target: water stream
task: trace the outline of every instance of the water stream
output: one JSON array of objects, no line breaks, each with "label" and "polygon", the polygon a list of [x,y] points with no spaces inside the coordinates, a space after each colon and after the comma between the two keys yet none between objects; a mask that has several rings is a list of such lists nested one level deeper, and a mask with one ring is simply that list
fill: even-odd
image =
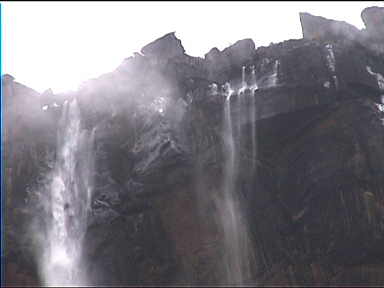
[{"label": "water stream", "polygon": [[50,194],[46,201],[47,213],[50,217],[47,223],[47,234],[44,242],[44,249],[41,261],[42,278],[45,286],[80,286],[87,285],[86,275],[83,270],[82,255],[82,242],[87,222],[87,216],[90,206],[93,162],[92,157],[92,148],[94,136],[94,131],[90,132],[81,128],[80,110],[75,99],[70,102],[66,101],[63,105],[58,134],[56,162],[50,181],[50,186],[48,190]]},{"label": "water stream", "polygon": [[[248,86],[245,77],[245,67],[243,67],[241,88],[235,94],[228,82],[224,88],[226,95],[224,107],[224,123],[223,127],[224,143],[224,153],[225,157],[223,183],[223,196],[221,205],[219,211],[222,228],[223,227],[225,252],[226,284],[233,285],[245,285],[250,279],[250,263],[252,256],[252,250],[249,244],[249,236],[248,227],[242,214],[242,209],[240,205],[241,200],[239,188],[236,184],[238,176],[240,164],[240,152],[241,146],[247,141],[242,141],[242,131],[243,127],[240,120],[243,115],[250,118],[252,131],[244,131],[250,133],[252,138],[252,157],[256,157],[255,113],[255,106],[254,93],[257,88],[256,79],[252,69],[251,86]],[[234,95],[238,96],[237,103],[237,110],[238,114],[236,118],[232,118],[231,100]],[[251,89],[251,107],[247,105],[246,92]]]}]

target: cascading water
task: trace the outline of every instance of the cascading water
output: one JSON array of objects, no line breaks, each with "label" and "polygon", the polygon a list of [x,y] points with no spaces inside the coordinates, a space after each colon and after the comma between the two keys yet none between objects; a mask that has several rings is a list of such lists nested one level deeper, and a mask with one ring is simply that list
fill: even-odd
[{"label": "cascading water", "polygon": [[256,134],[256,111],[256,102],[255,97],[256,97],[255,93],[258,88],[255,70],[255,66],[251,66],[251,98],[250,113],[252,141],[252,171],[253,173],[256,167],[257,148],[256,143],[257,145],[256,139],[257,135]]},{"label": "cascading water", "polygon": [[330,43],[325,46],[326,50],[326,55],[327,65],[330,72],[331,73],[334,84],[334,86],[337,90],[338,86],[338,80],[336,74],[336,68],[335,57],[333,49],[333,47]]},{"label": "cascading water", "polygon": [[278,71],[280,63],[280,61],[279,60],[275,60],[273,67],[272,74],[269,76],[265,87],[275,87],[277,85],[278,81]]},{"label": "cascading water", "polygon": [[82,240],[85,232],[91,196],[93,163],[92,156],[92,147],[94,136],[94,129],[91,133],[81,128],[80,112],[75,98],[70,102],[66,101],[63,105],[62,115],[59,125],[56,162],[54,170],[51,176],[50,186],[48,190],[50,194],[45,205],[49,218],[46,229],[47,234],[43,244],[43,251],[40,265],[44,286],[81,286],[87,284],[86,276],[82,268]]},{"label": "cascading water", "polygon": [[[224,110],[224,136],[225,162],[223,188],[223,197],[219,205],[219,213],[221,224],[223,228],[224,237],[225,253],[226,284],[235,285],[242,285],[250,278],[250,270],[249,261],[250,251],[248,243],[249,239],[246,225],[243,221],[239,204],[239,200],[236,194],[236,182],[239,160],[237,156],[238,152],[235,146],[234,138],[233,123],[231,113],[231,99],[233,92],[229,83],[224,86],[226,96]],[[245,82],[245,77],[243,77],[243,85]],[[240,98],[238,102],[242,102]]]},{"label": "cascading water", "polygon": [[242,68],[242,78],[241,87],[239,91],[239,94],[244,94],[247,87],[247,83],[245,79],[245,71],[246,67],[244,65]]},{"label": "cascading water", "polygon": [[[246,76],[245,70],[246,68],[244,65],[242,68],[242,78],[241,87],[238,92],[237,95],[238,96],[237,107],[238,111],[242,114],[239,115],[243,115],[244,111],[245,106],[246,107],[245,103],[246,97],[245,98],[246,89],[248,88],[247,83],[245,78]],[[238,143],[238,147],[241,147],[242,143],[240,135],[242,135],[242,128],[241,121],[237,121],[237,127],[236,133],[233,133],[232,137],[236,137],[233,135],[237,135],[240,137],[237,137]]]}]

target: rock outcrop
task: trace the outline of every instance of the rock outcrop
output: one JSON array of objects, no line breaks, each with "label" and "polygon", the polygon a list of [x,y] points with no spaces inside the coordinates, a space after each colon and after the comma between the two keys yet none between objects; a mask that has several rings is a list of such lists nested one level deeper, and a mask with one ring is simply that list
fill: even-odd
[{"label": "rock outcrop", "polygon": [[361,12],[361,17],[366,27],[366,29],[369,34],[372,38],[380,39],[383,40],[384,38],[384,8],[382,7],[369,7],[365,9]]},{"label": "rock outcrop", "polygon": [[180,40],[175,36],[175,32],[167,34],[160,38],[148,44],[141,49],[141,53],[147,56],[160,58],[165,59],[171,58],[176,56],[180,56],[184,54],[185,50],[182,45]]},{"label": "rock outcrop", "polygon": [[[384,53],[378,47],[384,46],[381,39],[366,36],[380,32],[381,23],[372,21],[375,10],[380,15],[382,7],[362,12],[367,29],[361,31],[346,23],[300,13],[304,38],[256,48],[251,39],[242,40],[221,51],[215,47],[202,58],[188,56],[174,33],[169,33],[144,47],[141,53],[127,59],[114,71],[84,83],[77,93],[69,95],[40,94],[18,83],[11,77],[3,77],[3,88],[6,108],[5,135],[7,218],[6,280],[8,285],[41,283],[35,255],[36,241],[31,235],[44,230],[44,221],[39,213],[42,204],[40,200],[55,159],[57,125],[63,101],[76,96],[80,107],[84,129],[95,129],[95,180],[83,255],[91,285],[214,285],[225,284],[223,229],[216,218],[221,208],[216,201],[222,193],[224,159],[223,138],[223,114],[228,84],[233,93],[231,99],[231,116],[236,128],[234,140],[239,153],[238,179],[235,185],[250,233],[251,247],[255,252],[251,274],[246,284],[277,285],[384,285],[384,182],[384,134],[382,97],[384,93]],[[257,135],[257,154],[252,156],[252,134]],[[255,110],[254,118],[246,116],[250,108]]]},{"label": "rock outcrop", "polygon": [[243,39],[228,47],[221,51],[220,52],[217,48],[213,48],[205,55],[206,65],[209,72],[209,79],[214,82],[225,82],[230,76],[230,72],[237,69],[241,69],[242,66],[246,64],[246,62],[253,58],[255,51],[255,45],[252,39]]},{"label": "rock outcrop", "polygon": [[337,21],[318,16],[314,16],[308,13],[300,13],[300,19],[302,27],[303,36],[305,39],[326,40],[331,40],[336,41],[340,39],[346,39],[353,40],[359,37],[359,30],[355,27],[343,21]]},{"label": "rock outcrop", "polygon": [[346,41],[346,40],[360,43],[362,45],[378,55],[384,52],[383,40],[384,34],[383,27],[384,15],[383,8],[377,7],[369,7],[362,11],[361,16],[366,27],[366,29],[359,30],[355,27],[343,21],[337,21],[318,16],[315,16],[308,13],[300,13],[300,19],[302,27],[303,36],[305,39],[309,39],[327,41]]}]

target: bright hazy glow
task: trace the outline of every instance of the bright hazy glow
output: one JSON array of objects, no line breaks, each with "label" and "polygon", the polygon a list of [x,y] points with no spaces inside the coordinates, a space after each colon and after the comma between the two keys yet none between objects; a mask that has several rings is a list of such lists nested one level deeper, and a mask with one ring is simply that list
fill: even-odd
[{"label": "bright hazy glow", "polygon": [[114,70],[124,59],[139,51],[144,45],[169,32],[176,31],[176,36],[181,39],[187,54],[194,56],[202,56],[214,47],[222,49],[242,38],[252,38],[257,46],[264,46],[285,40],[302,38],[302,34],[298,12],[306,12],[332,19],[346,21],[360,29],[364,26],[359,14],[367,6],[383,6],[383,2],[240,2],[157,2],[3,2],[3,71],[12,75],[20,82],[41,92],[51,87],[56,92],[76,89],[81,82]]}]

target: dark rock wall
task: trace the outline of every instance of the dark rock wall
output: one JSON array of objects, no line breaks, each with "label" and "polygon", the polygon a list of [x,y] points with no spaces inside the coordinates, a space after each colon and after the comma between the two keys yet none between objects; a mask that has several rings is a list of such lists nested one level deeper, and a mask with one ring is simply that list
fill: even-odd
[{"label": "dark rock wall", "polygon": [[[255,94],[256,124],[239,111],[237,94],[233,96],[233,120],[240,124],[246,140],[239,147],[239,175],[236,186],[249,227],[254,255],[250,282],[263,285],[294,284],[383,284],[384,174],[384,138],[381,105],[382,85],[380,75],[384,75],[384,58],[381,51],[371,47],[384,44],[366,33],[373,30],[368,12],[363,17],[368,31],[360,31],[349,25],[301,13],[304,39],[292,40],[256,49],[252,40],[246,38],[221,51],[215,48],[201,58],[186,55],[179,39],[172,32],[145,46],[140,54],[128,58],[113,72],[87,82],[74,95],[54,95],[48,91],[41,95],[7,77],[3,77],[5,108],[5,136],[7,219],[6,281],[10,285],[37,284],[39,280],[35,257],[36,245],[34,235],[38,229],[32,220],[42,216],[38,213],[44,183],[55,159],[57,125],[63,99],[77,97],[82,115],[82,125],[88,129],[95,129],[95,182],[89,223],[84,242],[84,255],[92,285],[121,285],[222,284],[224,252],[223,232],[216,215],[220,208],[215,200],[222,192],[224,156],[223,151],[223,109],[224,97],[220,88],[229,80],[236,89],[240,84],[243,64],[249,82],[250,66],[254,65],[259,87]],[[257,136],[257,159],[252,159],[250,135],[253,126]],[[257,170],[249,169],[255,163]]]}]

